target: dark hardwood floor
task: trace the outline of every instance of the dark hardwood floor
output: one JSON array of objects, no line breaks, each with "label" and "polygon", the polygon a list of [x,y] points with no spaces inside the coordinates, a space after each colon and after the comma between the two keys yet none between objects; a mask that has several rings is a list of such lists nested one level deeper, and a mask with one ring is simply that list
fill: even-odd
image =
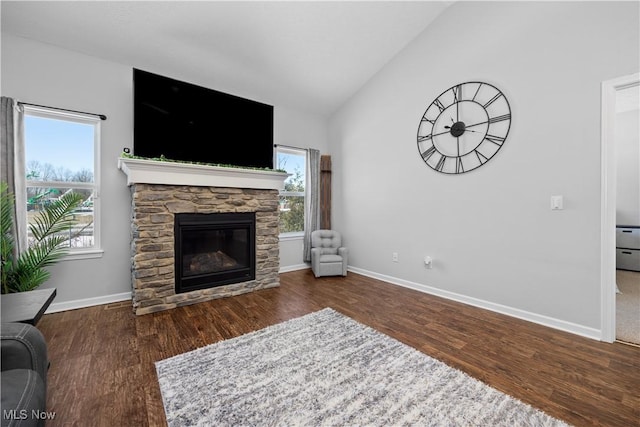
[{"label": "dark hardwood floor", "polygon": [[315,279],[309,269],[281,274],[281,287],[137,317],[132,313],[131,302],[125,302],[45,315],[38,325],[48,341],[51,364],[48,380],[48,410],[56,412],[55,419],[47,425],[108,426],[165,426],[164,413],[154,365],[156,361],[221,340],[230,338],[324,308],[330,307],[399,340],[551,415],[574,425],[640,426],[640,349],[618,343],[603,343],[400,287],[352,273],[345,277]]}]

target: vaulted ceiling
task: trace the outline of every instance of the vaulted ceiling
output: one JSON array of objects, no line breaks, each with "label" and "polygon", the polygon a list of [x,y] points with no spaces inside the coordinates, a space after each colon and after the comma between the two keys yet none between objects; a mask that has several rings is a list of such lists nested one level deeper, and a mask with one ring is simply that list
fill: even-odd
[{"label": "vaulted ceiling", "polygon": [[1,1],[2,32],[47,43],[112,61],[175,77],[173,70],[182,79],[239,95],[278,105],[284,105],[326,115],[334,112],[453,2],[439,1],[353,1],[286,2],[266,1],[126,1],[122,2],[102,1],[35,2]]}]

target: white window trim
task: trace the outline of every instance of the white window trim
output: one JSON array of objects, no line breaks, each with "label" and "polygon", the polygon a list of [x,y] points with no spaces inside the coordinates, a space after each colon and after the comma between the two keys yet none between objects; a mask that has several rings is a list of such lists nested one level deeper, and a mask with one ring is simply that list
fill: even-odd
[{"label": "white window trim", "polygon": [[53,184],[57,185],[64,184],[70,187],[93,189],[93,197],[94,209],[93,213],[94,229],[94,245],[90,248],[70,248],[68,253],[63,260],[71,260],[95,258],[101,257],[103,253],[101,242],[101,210],[100,196],[101,186],[100,179],[101,175],[100,171],[101,135],[101,119],[95,115],[73,112],[38,106],[23,104],[23,114],[38,117],[59,120],[65,120],[80,123],[94,125],[94,183],[78,182],[65,182],[61,181],[49,182],[25,180],[25,187]]}]

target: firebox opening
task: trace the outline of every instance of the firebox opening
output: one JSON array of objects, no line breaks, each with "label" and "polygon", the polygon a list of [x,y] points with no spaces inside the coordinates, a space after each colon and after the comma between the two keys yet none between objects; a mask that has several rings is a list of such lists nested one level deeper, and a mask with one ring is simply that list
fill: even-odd
[{"label": "firebox opening", "polygon": [[175,292],[182,293],[207,288],[248,281],[255,279],[255,213],[213,213],[209,214],[176,214],[174,225],[175,247]]}]

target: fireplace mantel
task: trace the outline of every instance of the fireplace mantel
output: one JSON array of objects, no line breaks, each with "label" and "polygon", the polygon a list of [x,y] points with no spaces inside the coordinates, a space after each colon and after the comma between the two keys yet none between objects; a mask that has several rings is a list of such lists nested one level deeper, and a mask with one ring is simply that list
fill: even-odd
[{"label": "fireplace mantel", "polygon": [[289,174],[282,172],[268,170],[248,169],[170,162],[141,159],[126,158],[120,157],[118,161],[118,167],[127,177],[127,186],[140,183],[149,184],[198,186],[283,190],[284,182]]}]

